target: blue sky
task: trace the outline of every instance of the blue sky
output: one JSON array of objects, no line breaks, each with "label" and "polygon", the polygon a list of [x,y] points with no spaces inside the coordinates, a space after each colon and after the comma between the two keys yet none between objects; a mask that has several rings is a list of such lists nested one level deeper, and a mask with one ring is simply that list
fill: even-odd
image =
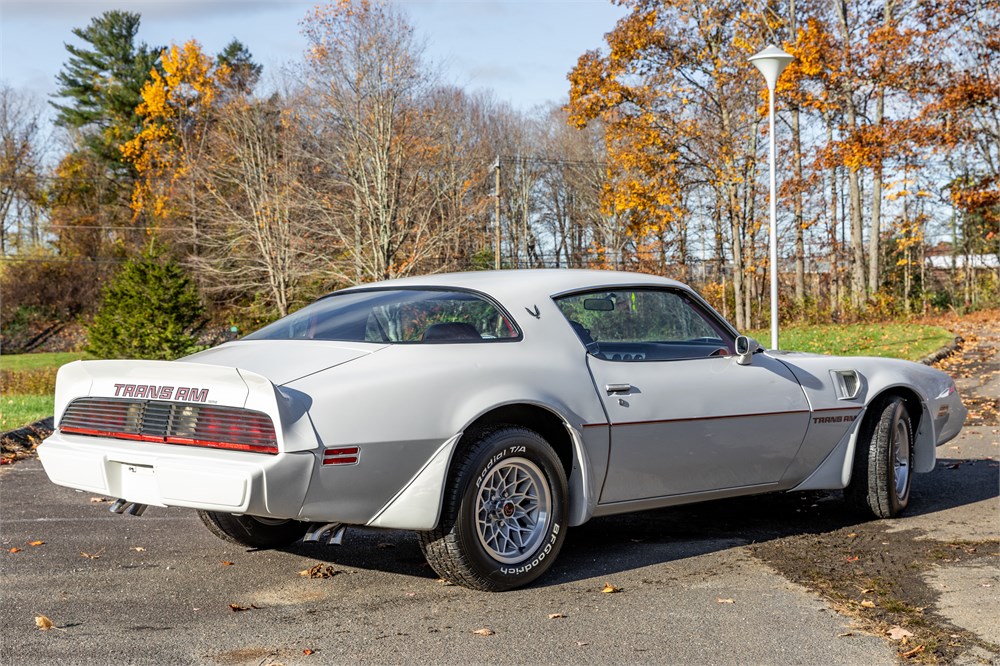
[{"label": "blue sky", "polygon": [[[549,102],[560,102],[569,96],[566,75],[584,51],[604,46],[604,35],[625,12],[607,0],[517,0],[495,1],[473,0],[399,0],[418,32],[427,42],[429,58],[442,64],[448,80],[469,90],[487,89],[524,112]],[[143,15],[139,39],[151,45],[166,45],[196,38],[209,53],[216,53],[235,36],[242,41],[265,68],[265,75],[300,57],[305,43],[299,32],[299,22],[317,2],[266,0],[126,0],[115,2],[88,0],[0,0],[0,78],[15,88],[28,89],[44,99],[55,90],[55,78],[67,56],[64,42],[79,43],[70,29],[87,25],[92,17],[110,9],[127,9]]]}]

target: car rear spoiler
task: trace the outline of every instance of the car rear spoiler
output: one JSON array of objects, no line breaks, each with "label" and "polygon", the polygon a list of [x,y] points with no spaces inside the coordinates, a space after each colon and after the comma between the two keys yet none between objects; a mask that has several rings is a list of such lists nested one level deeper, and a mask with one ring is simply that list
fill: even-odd
[{"label": "car rear spoiler", "polygon": [[288,400],[271,382],[259,374],[236,368],[195,363],[142,360],[101,360],[97,361],[78,361],[64,365],[58,370],[55,397],[55,421],[57,426],[69,403],[80,397],[101,397],[125,399],[154,400],[184,403],[226,406],[253,410],[267,414],[275,423],[279,449],[283,448],[281,424],[284,420],[281,412],[289,412]]}]

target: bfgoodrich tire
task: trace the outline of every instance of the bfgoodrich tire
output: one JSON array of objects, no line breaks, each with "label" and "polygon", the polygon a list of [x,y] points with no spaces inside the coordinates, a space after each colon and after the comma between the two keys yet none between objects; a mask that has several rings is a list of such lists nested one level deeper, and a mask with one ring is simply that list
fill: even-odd
[{"label": "bfgoodrich tire", "polygon": [[913,436],[912,424],[903,399],[897,396],[890,396],[874,403],[870,406],[859,435],[850,484],[845,490],[845,496],[849,503],[862,512],[880,518],[888,518],[896,515],[905,509],[909,501],[912,478]]},{"label": "bfgoodrich tire", "polygon": [[197,511],[202,521],[215,536],[227,541],[248,547],[265,549],[283,547],[291,544],[303,537],[308,526],[300,521],[259,518],[247,515],[240,515],[203,511]]},{"label": "bfgoodrich tire", "polygon": [[459,457],[450,472],[439,529],[419,535],[421,548],[429,564],[442,578],[469,588],[486,591],[505,591],[526,585],[541,576],[553,563],[565,539],[568,491],[563,465],[553,450],[540,435],[526,428],[507,426],[484,431]]}]

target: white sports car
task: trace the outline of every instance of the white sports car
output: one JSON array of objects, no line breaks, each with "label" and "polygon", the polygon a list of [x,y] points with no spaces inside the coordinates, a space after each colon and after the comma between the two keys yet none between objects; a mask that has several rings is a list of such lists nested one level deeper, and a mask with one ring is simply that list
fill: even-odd
[{"label": "white sports car", "polygon": [[111,511],[140,515],[147,506],[193,507],[214,534],[250,547],[281,547],[301,539],[339,543],[347,525],[416,530],[428,562],[443,578],[475,589],[500,591],[528,584],[552,565],[569,528],[599,516],[719,498],[779,491],[844,488],[847,502],[877,517],[891,517],[907,506],[913,472],[931,472],[938,447],[958,434],[967,415],[951,377],[923,365],[897,360],[767,351],[735,330],[687,285],[654,276],[600,271],[537,270],[438,275],[389,281],[336,292],[244,338],[176,361],[80,361],[60,368],[56,392],[56,432],[39,447],[40,459],[53,483],[118,498]]}]

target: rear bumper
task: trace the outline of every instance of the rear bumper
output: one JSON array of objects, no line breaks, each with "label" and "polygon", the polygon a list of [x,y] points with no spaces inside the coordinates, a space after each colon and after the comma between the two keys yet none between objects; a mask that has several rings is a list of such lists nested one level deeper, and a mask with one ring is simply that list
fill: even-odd
[{"label": "rear bumper", "polygon": [[312,451],[288,452],[271,455],[69,435],[57,431],[38,447],[38,455],[50,480],[59,485],[148,505],[183,507],[230,513],[241,513],[278,518],[294,518],[298,515],[307,491],[316,460]]}]

